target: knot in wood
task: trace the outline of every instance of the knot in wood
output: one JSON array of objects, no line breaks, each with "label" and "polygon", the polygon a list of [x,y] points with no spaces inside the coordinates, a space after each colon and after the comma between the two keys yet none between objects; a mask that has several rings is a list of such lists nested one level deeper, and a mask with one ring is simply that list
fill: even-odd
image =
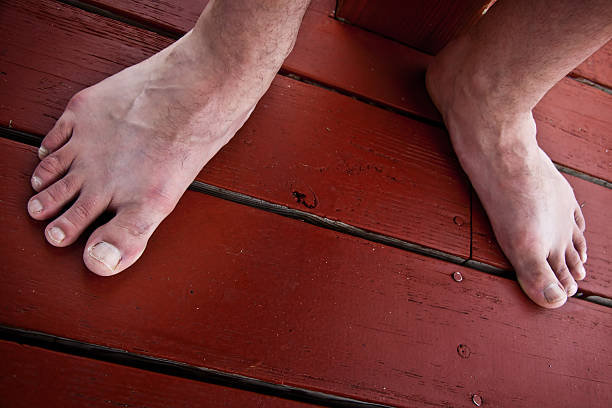
[{"label": "knot in wood", "polygon": [[459,344],[457,348],[457,351],[460,357],[467,359],[470,356],[471,352],[470,348],[466,345],[462,344]]}]

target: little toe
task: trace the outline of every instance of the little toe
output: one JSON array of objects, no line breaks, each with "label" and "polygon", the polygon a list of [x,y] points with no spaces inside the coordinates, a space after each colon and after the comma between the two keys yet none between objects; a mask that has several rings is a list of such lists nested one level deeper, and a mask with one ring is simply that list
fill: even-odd
[{"label": "little toe", "polygon": [[91,223],[104,212],[107,207],[109,200],[105,199],[101,196],[82,194],[70,208],[59,217],[47,226],[45,234],[49,243],[55,246],[62,247],[72,244]]},{"label": "little toe", "polygon": [[41,160],[50,154],[62,147],[70,138],[72,134],[73,127],[72,114],[69,112],[64,112],[44,138],[39,148],[38,155]]},{"label": "little toe", "polygon": [[565,260],[571,274],[576,280],[581,280],[585,278],[586,272],[577,250],[572,246],[568,246],[565,253]]},{"label": "little toe", "polygon": [[82,185],[82,179],[72,172],[62,178],[31,198],[28,203],[28,211],[31,217],[38,220],[45,220],[58,214],[64,206],[76,197],[80,190]]},{"label": "little toe", "polygon": [[119,211],[113,219],[93,232],[87,243],[83,256],[85,265],[93,272],[102,276],[109,276],[119,273],[137,261],[144,251],[148,240],[167,213],[157,213],[149,209],[141,208],[127,208]]},{"label": "little toe", "polygon": [[548,308],[556,308],[561,306],[567,301],[567,293],[565,289],[558,280],[552,268],[546,260],[525,263],[523,267],[516,270],[519,283],[521,287],[528,297],[541,307]]},{"label": "little toe", "polygon": [[573,296],[577,291],[578,287],[566,263],[565,256],[566,255],[562,252],[549,255],[548,262],[555,274],[562,287],[563,287],[568,296]]},{"label": "little toe", "polygon": [[34,171],[31,180],[32,187],[36,191],[40,191],[55,182],[67,172],[73,161],[74,157],[73,152],[69,149],[61,149],[46,156],[38,165]]},{"label": "little toe", "polygon": [[572,241],[575,249],[578,253],[581,261],[584,264],[587,260],[587,247],[586,240],[582,231],[576,229],[573,234]]},{"label": "little toe", "polygon": [[584,232],[586,227],[586,223],[581,209],[580,207],[577,207],[574,212],[574,219],[576,224],[578,228],[581,232]]}]

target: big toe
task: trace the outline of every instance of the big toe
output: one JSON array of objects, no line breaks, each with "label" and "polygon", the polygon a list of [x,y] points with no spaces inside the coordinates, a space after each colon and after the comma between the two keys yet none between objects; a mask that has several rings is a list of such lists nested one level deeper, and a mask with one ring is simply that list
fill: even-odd
[{"label": "big toe", "polygon": [[516,270],[518,280],[520,285],[527,296],[540,306],[544,308],[557,308],[563,305],[567,300],[567,292],[557,278],[555,273],[547,261],[545,259],[528,263],[523,267]]},{"label": "big toe", "polygon": [[150,208],[146,210],[142,207],[120,209],[113,219],[93,232],[86,245],[83,257],[84,262],[88,269],[101,276],[109,276],[119,273],[134,264],[140,257],[144,251],[147,243],[152,234],[167,214],[151,212]]}]

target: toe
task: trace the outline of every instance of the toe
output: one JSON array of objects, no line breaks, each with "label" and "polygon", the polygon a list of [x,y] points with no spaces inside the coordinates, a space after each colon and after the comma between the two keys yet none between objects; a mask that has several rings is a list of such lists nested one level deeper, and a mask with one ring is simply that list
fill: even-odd
[{"label": "toe", "polygon": [[83,256],[84,262],[91,271],[99,275],[108,276],[118,273],[132,265],[142,254],[150,237],[167,213],[151,211],[151,207],[146,209],[142,206],[121,209],[111,221],[94,231],[88,241]]},{"label": "toe", "polygon": [[59,217],[47,226],[45,234],[49,242],[54,246],[63,247],[72,244],[91,223],[105,211],[109,200],[105,200],[102,195],[82,194],[70,208]]},{"label": "toe", "polygon": [[31,198],[28,203],[28,211],[31,217],[38,220],[45,220],[58,214],[64,206],[74,199],[80,190],[82,185],[82,179],[72,172],[64,177]]},{"label": "toe", "polygon": [[577,291],[578,287],[566,263],[565,255],[562,251],[553,255],[549,256],[548,261],[551,268],[554,272],[558,280],[564,289],[568,296],[573,296]]},{"label": "toe", "polygon": [[40,191],[56,181],[66,173],[72,164],[74,156],[70,149],[60,149],[60,150],[46,156],[38,165],[34,171],[31,180],[32,187],[36,191]]},{"label": "toe", "polygon": [[582,212],[580,207],[577,207],[574,212],[574,219],[576,224],[578,228],[581,232],[584,232],[586,227],[586,223]]},{"label": "toe", "polygon": [[587,247],[586,240],[582,231],[576,229],[573,234],[572,241],[575,249],[578,253],[581,261],[584,264],[587,260]]},{"label": "toe", "polygon": [[38,155],[41,160],[61,147],[68,141],[71,136],[73,127],[72,114],[69,112],[65,112],[56,122],[52,129],[47,134],[43,140],[39,148]]},{"label": "toe", "polygon": [[585,278],[586,272],[577,250],[573,246],[569,246],[565,253],[565,260],[571,274],[576,280],[581,280]]},{"label": "toe", "polygon": [[544,258],[540,261],[537,260],[525,263],[522,267],[516,270],[519,283],[525,293],[531,299],[540,306],[546,308],[556,308],[561,306],[567,301],[567,294],[565,288],[561,285],[549,263]]}]

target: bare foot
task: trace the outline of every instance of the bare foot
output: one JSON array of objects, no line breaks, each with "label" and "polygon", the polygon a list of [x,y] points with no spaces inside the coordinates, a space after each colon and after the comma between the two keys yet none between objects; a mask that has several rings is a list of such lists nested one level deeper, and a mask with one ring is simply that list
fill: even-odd
[{"label": "bare foot", "polygon": [[[173,209],[182,195],[201,169],[244,123],[274,77],[275,69],[251,70],[245,67],[239,72],[232,72],[237,68],[222,62],[190,32],[167,49],[75,95],[54,127],[43,140],[39,155],[42,160],[33,173],[32,186],[38,193],[28,202],[28,210],[33,219],[44,220],[58,216],[46,227],[45,234],[48,242],[59,247],[70,245],[106,209],[115,212],[114,218],[93,232],[86,245],[83,258],[87,268],[100,275],[111,275],[122,271],[134,263],[142,254],[149,238],[160,223]],[[64,213],[63,207],[74,201]]]},{"label": "bare foot", "polygon": [[555,308],[564,304],[569,296],[575,295],[577,288],[576,280],[585,278],[586,244],[584,236],[585,222],[580,208],[569,184],[556,169],[550,159],[538,146],[536,140],[536,126],[529,107],[504,95],[503,91],[490,86],[468,62],[468,46],[461,39],[448,46],[429,67],[427,75],[427,88],[434,102],[444,117],[456,153],[485,208],[500,246],[514,267],[522,289],[535,303],[546,308]]}]

